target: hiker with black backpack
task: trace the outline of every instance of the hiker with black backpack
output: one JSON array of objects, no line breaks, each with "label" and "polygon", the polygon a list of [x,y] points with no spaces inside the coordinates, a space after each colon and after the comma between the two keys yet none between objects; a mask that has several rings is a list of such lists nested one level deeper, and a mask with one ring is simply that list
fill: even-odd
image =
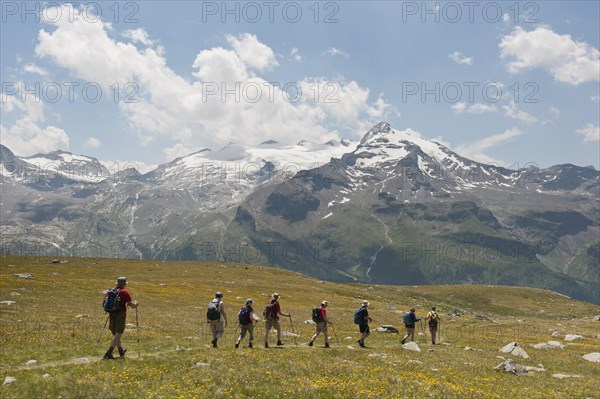
[{"label": "hiker with black backpack", "polygon": [[365,300],[361,303],[361,307],[356,310],[354,316],[354,323],[358,324],[360,333],[361,333],[361,338],[357,342],[361,348],[365,348],[365,344],[364,342],[370,333],[369,324],[372,320],[368,315],[367,307],[369,306],[369,302]]},{"label": "hiker with black backpack", "polygon": [[268,343],[269,333],[272,327],[277,331],[277,346],[281,346],[284,345],[281,339],[281,327],[279,321],[279,315],[291,318],[291,314],[285,314],[281,312],[280,304],[278,303],[279,295],[277,292],[272,295],[272,300],[267,304],[263,314],[265,318],[265,328],[264,347],[267,348],[269,347]]},{"label": "hiker with black backpack", "polygon": [[312,319],[316,325],[316,331],[307,346],[313,346],[315,340],[322,331],[324,335],[324,348],[329,348],[329,338],[327,329],[327,325],[331,323],[329,321],[327,318],[326,309],[328,306],[329,302],[325,300],[321,302],[320,308],[316,307],[312,309]]},{"label": "hiker with black backpack", "polygon": [[207,310],[207,322],[210,326],[213,338],[212,342],[213,348],[217,348],[218,339],[222,337],[224,333],[224,328],[227,327],[227,316],[225,311],[225,307],[224,303],[222,299],[224,295],[220,292],[216,292],[215,297],[209,304]]},{"label": "hiker with black backpack", "polygon": [[116,282],[116,287],[107,291],[102,302],[104,310],[109,314],[109,330],[114,335],[109,348],[102,359],[114,359],[113,352],[115,348],[118,348],[119,355],[121,359],[125,358],[126,349],[122,347],[121,338],[126,326],[126,317],[127,307],[131,307],[135,308],[139,305],[138,301],[134,301],[129,293],[125,288],[127,281],[126,277],[119,277]]},{"label": "hiker with black backpack", "polygon": [[411,341],[414,341],[415,323],[421,319],[416,317],[415,310],[413,307],[410,312],[406,312],[403,319],[406,329],[406,334],[402,340],[402,344],[405,344],[407,338],[411,337],[410,338]]},{"label": "hiker with black backpack", "polygon": [[429,328],[431,335],[431,339],[432,345],[436,345],[436,335],[438,330],[438,326],[441,321],[440,317],[436,311],[436,307],[432,306],[431,310],[427,315],[425,319],[426,322],[428,322]]},{"label": "hiker with black backpack", "polygon": [[246,333],[250,334],[249,335],[249,340],[248,349],[253,347],[252,343],[254,338],[253,331],[254,327],[253,320],[255,317],[253,307],[252,309],[253,300],[249,298],[246,300],[245,304],[238,313],[239,322],[240,326],[240,334],[238,339],[235,345],[235,348],[238,348],[242,339],[245,337]]}]

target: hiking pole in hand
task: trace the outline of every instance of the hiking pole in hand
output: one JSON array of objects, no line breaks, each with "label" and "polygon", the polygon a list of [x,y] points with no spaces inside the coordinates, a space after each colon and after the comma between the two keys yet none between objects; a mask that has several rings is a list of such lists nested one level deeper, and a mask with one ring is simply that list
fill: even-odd
[{"label": "hiking pole in hand", "polygon": [[332,330],[334,334],[337,344],[339,345],[339,340],[334,327],[333,323],[330,322],[329,324],[332,326]]},{"label": "hiking pole in hand", "polygon": [[105,321],[104,325],[102,329],[99,337],[97,341],[97,344],[99,344],[102,337],[107,324],[109,319],[109,314],[107,314],[107,317]]},{"label": "hiking pole in hand", "polygon": [[295,346],[297,346],[297,341],[295,332],[292,320],[291,314],[290,313],[289,318],[290,322],[293,336],[294,338]]},{"label": "hiking pole in hand", "polygon": [[135,307],[136,319],[136,332],[137,342],[138,356],[138,360],[140,357],[140,347],[139,330],[138,311],[137,306]]}]

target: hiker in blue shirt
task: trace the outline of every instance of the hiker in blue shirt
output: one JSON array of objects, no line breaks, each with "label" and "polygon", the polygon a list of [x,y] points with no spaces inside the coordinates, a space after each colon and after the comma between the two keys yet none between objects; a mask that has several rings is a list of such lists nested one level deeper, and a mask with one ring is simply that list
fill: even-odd
[{"label": "hiker in blue shirt", "polygon": [[417,318],[415,313],[415,309],[413,308],[412,308],[409,313],[405,314],[404,318],[404,322],[406,329],[406,334],[402,340],[402,344],[405,344],[407,338],[411,337],[410,338],[411,341],[414,341],[414,337],[415,325],[416,322],[422,320],[418,318]]}]

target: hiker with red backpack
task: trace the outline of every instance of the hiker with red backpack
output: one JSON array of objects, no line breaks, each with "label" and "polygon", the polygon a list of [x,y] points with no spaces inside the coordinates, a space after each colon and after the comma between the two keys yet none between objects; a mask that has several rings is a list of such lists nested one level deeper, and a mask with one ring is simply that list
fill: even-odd
[{"label": "hiker with red backpack", "polygon": [[436,336],[438,329],[438,325],[441,321],[440,317],[436,311],[436,307],[432,306],[431,310],[427,315],[425,319],[426,323],[428,321],[429,328],[431,335],[431,339],[432,345],[436,345]]},{"label": "hiker with red backpack", "polygon": [[121,338],[126,326],[126,317],[127,307],[131,307],[135,308],[139,305],[138,301],[134,301],[129,293],[125,288],[127,281],[126,277],[119,277],[116,282],[116,287],[107,291],[102,302],[104,310],[109,314],[109,330],[114,335],[109,348],[102,359],[114,359],[113,352],[115,348],[118,348],[119,355],[121,359],[125,358],[126,349],[122,347]]},{"label": "hiker with red backpack", "polygon": [[324,348],[329,348],[329,339],[328,335],[327,326],[330,323],[327,318],[326,309],[328,305],[328,301],[324,300],[321,304],[320,308],[317,307],[313,308],[312,314],[312,318],[316,325],[316,331],[307,346],[313,346],[315,340],[322,331],[324,335],[324,341],[325,343]]},{"label": "hiker with red backpack", "polygon": [[411,341],[414,341],[415,323],[421,319],[416,317],[415,310],[413,307],[409,312],[405,313],[403,320],[406,328],[406,334],[402,340],[402,344],[405,344],[406,339],[410,337]]},{"label": "hiker with red backpack", "polygon": [[248,349],[253,347],[252,343],[254,338],[253,331],[254,327],[253,320],[255,317],[253,307],[252,309],[253,300],[249,298],[246,300],[245,304],[238,313],[239,322],[240,326],[240,334],[238,339],[235,345],[235,348],[238,348],[242,339],[245,337],[246,333],[250,334],[249,335],[249,340]]},{"label": "hiker with red backpack", "polygon": [[361,348],[366,348],[364,341],[368,337],[370,333],[369,324],[372,320],[368,315],[368,311],[367,307],[369,306],[369,302],[365,300],[361,303],[361,307],[356,310],[354,316],[354,323],[358,324],[360,333],[361,333],[361,338],[357,342]]},{"label": "hiker with red backpack", "polygon": [[281,327],[279,321],[279,315],[291,318],[291,314],[286,314],[281,312],[280,304],[278,302],[279,294],[277,293],[272,294],[272,299],[266,307],[263,313],[265,320],[265,328],[264,347],[267,348],[269,347],[268,343],[269,333],[272,327],[277,331],[277,346],[281,346],[284,345],[281,339]]},{"label": "hiker with red backpack", "polygon": [[220,292],[216,292],[215,297],[209,304],[207,310],[207,322],[210,326],[213,338],[212,342],[213,348],[217,348],[218,339],[222,337],[224,333],[224,328],[227,327],[227,316],[225,311],[225,307],[224,303],[222,299],[224,295]]}]

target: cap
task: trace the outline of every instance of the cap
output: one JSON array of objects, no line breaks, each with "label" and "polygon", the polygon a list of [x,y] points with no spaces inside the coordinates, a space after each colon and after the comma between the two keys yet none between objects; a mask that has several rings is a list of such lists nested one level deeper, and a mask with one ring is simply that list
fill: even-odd
[{"label": "cap", "polygon": [[125,277],[118,277],[116,283],[119,286],[125,286],[127,283],[127,278]]},{"label": "cap", "polygon": [[224,297],[223,296],[222,292],[219,291],[215,293],[215,297],[218,298]]},{"label": "cap", "polygon": [[324,306],[328,306],[329,302],[325,300],[321,302],[321,305]]},{"label": "cap", "polygon": [[273,293],[272,295],[273,299],[278,299],[280,295],[277,293]]},{"label": "cap", "polygon": [[246,305],[252,304],[253,303],[253,299],[249,298],[246,300]]},{"label": "cap", "polygon": [[368,306],[369,304],[370,303],[366,300],[365,299],[362,303],[362,306]]}]

